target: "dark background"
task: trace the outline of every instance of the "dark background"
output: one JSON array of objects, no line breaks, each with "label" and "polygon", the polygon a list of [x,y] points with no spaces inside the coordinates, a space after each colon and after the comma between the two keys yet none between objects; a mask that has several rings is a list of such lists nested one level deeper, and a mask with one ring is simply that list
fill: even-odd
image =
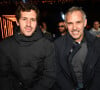
[{"label": "dark background", "polygon": [[[72,6],[79,6],[83,8],[83,9],[86,13],[88,21],[88,25],[92,27],[92,24],[94,20],[99,20],[100,22],[100,0],[26,0],[27,3],[29,1],[34,4],[39,8],[40,12],[40,21],[46,21],[48,27],[48,31],[52,33],[55,33],[57,28],[57,24],[58,22],[61,18],[61,12],[65,13],[69,7],[70,8]],[[0,16],[4,15],[8,15],[12,14],[11,15],[15,13],[18,3],[22,1],[23,0],[1,0],[0,3]]]}]

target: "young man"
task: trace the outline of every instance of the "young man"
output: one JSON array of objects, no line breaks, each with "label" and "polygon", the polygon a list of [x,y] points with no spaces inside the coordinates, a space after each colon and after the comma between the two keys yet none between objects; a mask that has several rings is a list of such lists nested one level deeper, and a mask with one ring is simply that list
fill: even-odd
[{"label": "young man", "polygon": [[66,29],[65,22],[62,20],[58,22],[58,29],[60,33],[60,36],[66,35],[67,31]]},{"label": "young man", "polygon": [[65,24],[65,21],[63,20],[59,20],[57,24],[57,31],[55,35],[54,33],[54,40],[55,40],[61,36],[62,36],[66,35],[67,31]]},{"label": "young man", "polygon": [[57,63],[57,83],[58,89],[54,89],[57,90],[100,90],[100,39],[91,35],[91,34],[84,29],[87,23],[86,15],[84,11],[79,7],[73,7],[69,9],[67,13],[66,11],[65,21],[67,26],[68,32],[65,36],[58,38],[55,42]]},{"label": "young man", "polygon": [[93,28],[90,29],[92,30],[88,31],[95,36],[100,37],[100,30],[99,23],[100,25],[99,20],[98,22],[97,20],[93,22]]},{"label": "young man", "polygon": [[48,32],[47,28],[48,30],[46,22],[44,21],[42,22],[41,23],[40,27],[44,37],[50,40],[51,41],[53,41],[53,37],[51,33],[49,32]]},{"label": "young man", "polygon": [[55,80],[55,56],[54,47],[53,43],[43,37],[41,31],[38,26],[38,20],[39,12],[37,8],[37,7],[32,4],[28,3],[21,3],[18,8],[16,12],[17,26],[21,27],[20,28],[20,32],[4,40],[0,43],[0,90],[49,90],[52,86]]}]

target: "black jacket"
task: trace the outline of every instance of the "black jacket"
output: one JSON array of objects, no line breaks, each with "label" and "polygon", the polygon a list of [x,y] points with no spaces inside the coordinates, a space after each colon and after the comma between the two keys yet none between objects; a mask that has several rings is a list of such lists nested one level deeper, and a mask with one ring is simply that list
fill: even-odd
[{"label": "black jacket", "polygon": [[[73,44],[73,39],[68,35],[70,34],[68,34],[64,36],[59,38],[55,41],[56,52],[57,64],[57,80],[55,85],[54,86],[56,87],[55,90],[75,90],[75,89],[77,86],[77,81],[75,75],[70,67],[70,65],[69,65],[67,57],[71,49]],[[87,53],[86,59],[83,66],[83,79],[84,89],[82,90],[100,90],[100,39],[95,37],[91,35],[87,32],[85,32],[85,36],[87,43],[88,52]]]},{"label": "black jacket", "polygon": [[54,47],[53,43],[43,37],[41,32],[38,28],[35,33],[30,37],[26,37],[20,34],[15,34],[14,36],[10,37],[7,38],[0,43],[0,90],[49,90],[52,86],[55,80],[55,74],[56,76],[55,69],[55,56]]}]

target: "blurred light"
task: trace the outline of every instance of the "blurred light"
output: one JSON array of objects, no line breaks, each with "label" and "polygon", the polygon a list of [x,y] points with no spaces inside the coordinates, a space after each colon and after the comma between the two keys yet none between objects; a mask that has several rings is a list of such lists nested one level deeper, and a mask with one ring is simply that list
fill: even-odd
[{"label": "blurred light", "polygon": [[65,18],[65,16],[63,12],[61,12],[61,19],[64,20]]},{"label": "blurred light", "polygon": [[10,20],[14,22],[16,21],[16,19],[15,15],[2,15],[2,17],[6,17],[5,18]]},{"label": "blurred light", "polygon": [[28,2],[28,0],[22,0],[23,4],[24,3]]},{"label": "blurred light", "polygon": [[25,2],[26,4],[26,0],[22,0],[24,4]]}]

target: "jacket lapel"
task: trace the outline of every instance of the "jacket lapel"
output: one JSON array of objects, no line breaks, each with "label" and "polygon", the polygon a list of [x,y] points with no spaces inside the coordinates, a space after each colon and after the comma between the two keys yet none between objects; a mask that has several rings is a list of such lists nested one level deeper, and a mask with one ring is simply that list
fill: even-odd
[{"label": "jacket lapel", "polygon": [[69,39],[69,36],[67,36],[63,39],[64,41],[63,45],[62,43],[63,47],[62,45],[62,52],[61,50],[62,55],[60,61],[61,59],[60,63],[63,69],[64,69],[64,73],[66,74],[65,77],[66,75],[68,79],[69,76],[70,79],[76,82],[76,79],[74,74],[73,73],[72,66],[71,68],[70,64],[68,60],[68,56],[71,49],[73,45],[73,41],[70,37]]}]

